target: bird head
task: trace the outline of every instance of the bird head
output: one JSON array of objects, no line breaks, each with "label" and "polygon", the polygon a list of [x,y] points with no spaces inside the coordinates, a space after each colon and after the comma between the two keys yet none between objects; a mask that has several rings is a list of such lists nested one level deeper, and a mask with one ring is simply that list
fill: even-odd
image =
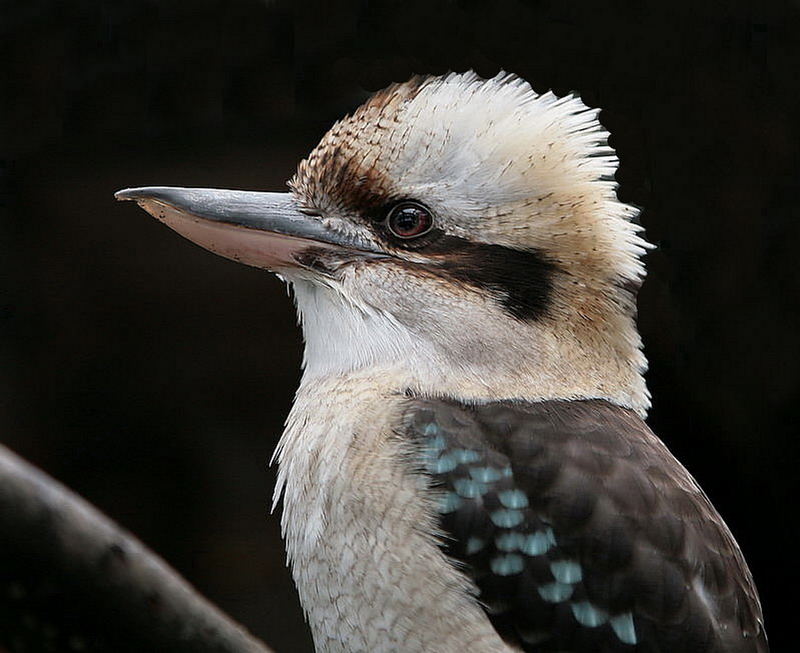
[{"label": "bird head", "polygon": [[505,73],[487,81],[471,73],[418,78],[386,88],[332,127],[297,170],[286,193],[152,187],[121,190],[116,198],[133,200],[176,231],[217,254],[278,273],[293,286],[306,341],[305,379],[378,370],[410,389],[429,394],[451,394],[466,399],[537,399],[602,397],[645,413],[650,399],[642,377],[646,364],[635,322],[635,295],[645,273],[640,258],[647,246],[634,222],[637,210],[617,200],[613,176],[618,162],[594,111],[577,98],[535,94],[527,82]]}]

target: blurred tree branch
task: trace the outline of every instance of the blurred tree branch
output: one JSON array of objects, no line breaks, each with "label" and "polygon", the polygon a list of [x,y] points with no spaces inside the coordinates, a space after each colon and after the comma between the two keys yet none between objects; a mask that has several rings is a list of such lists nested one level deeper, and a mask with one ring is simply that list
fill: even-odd
[{"label": "blurred tree branch", "polygon": [[77,495],[0,444],[0,651],[40,650],[214,652],[268,652],[268,648],[205,599],[159,557]]}]

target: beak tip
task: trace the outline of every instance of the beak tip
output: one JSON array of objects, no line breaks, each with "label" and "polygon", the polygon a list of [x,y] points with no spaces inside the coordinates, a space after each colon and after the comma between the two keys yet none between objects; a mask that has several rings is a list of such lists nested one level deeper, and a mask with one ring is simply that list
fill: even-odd
[{"label": "beak tip", "polygon": [[137,188],[127,188],[118,191],[114,193],[114,196],[117,201],[135,200],[141,196],[141,189]]}]

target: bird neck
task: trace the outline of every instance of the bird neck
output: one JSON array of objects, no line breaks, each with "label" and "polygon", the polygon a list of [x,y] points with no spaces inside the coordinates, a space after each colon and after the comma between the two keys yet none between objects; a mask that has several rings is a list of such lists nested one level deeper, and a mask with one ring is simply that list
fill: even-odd
[{"label": "bird neck", "polygon": [[424,395],[455,397],[466,401],[576,399],[601,398],[634,410],[644,417],[649,406],[649,395],[642,374],[647,365],[632,315],[610,313],[587,320],[585,315],[560,315],[558,319],[524,322],[497,315],[492,305],[450,304],[447,310],[433,311],[416,324],[406,316],[382,310],[342,292],[338,288],[296,278],[293,288],[305,341],[303,386],[320,379],[342,377],[358,372],[392,379],[398,391],[409,389]]},{"label": "bird neck", "polygon": [[434,502],[425,480],[402,462],[408,458],[409,446],[395,436],[406,398],[396,393],[394,380],[376,375],[372,369],[361,369],[340,377],[306,378],[299,390],[274,457],[280,465],[273,504],[283,497],[282,529],[294,580],[318,651],[342,653],[355,650],[381,652],[463,651],[471,646],[484,652],[510,652],[475,601],[470,583],[445,556],[438,543]]}]

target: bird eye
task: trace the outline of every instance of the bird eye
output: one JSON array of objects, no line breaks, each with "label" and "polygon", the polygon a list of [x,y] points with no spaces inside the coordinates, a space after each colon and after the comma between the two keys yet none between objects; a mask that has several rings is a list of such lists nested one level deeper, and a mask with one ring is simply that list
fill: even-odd
[{"label": "bird eye", "polygon": [[433,219],[430,212],[422,205],[412,202],[402,202],[392,207],[387,217],[387,223],[388,228],[393,235],[402,239],[408,239],[420,236],[428,232],[432,228]]}]

